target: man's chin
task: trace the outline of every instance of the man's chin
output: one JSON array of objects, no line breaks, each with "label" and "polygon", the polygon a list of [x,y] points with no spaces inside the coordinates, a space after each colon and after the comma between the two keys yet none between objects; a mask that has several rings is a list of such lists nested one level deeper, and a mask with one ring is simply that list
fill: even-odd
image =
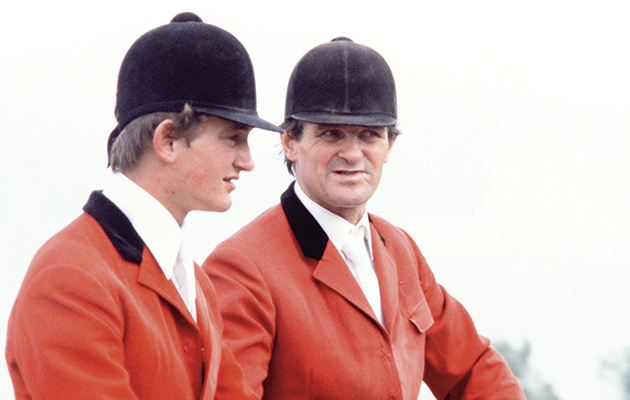
[{"label": "man's chin", "polygon": [[216,201],[209,204],[206,207],[203,211],[212,212],[225,212],[229,210],[231,208],[232,204],[231,198],[228,195],[227,198],[222,201]]}]

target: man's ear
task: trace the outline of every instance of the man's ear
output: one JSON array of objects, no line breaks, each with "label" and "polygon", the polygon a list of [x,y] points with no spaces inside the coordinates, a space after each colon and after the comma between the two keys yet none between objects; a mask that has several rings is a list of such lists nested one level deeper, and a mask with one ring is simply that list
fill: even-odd
[{"label": "man's ear", "polygon": [[173,135],[174,129],[174,122],[170,119],[165,119],[155,129],[153,140],[153,148],[158,157],[167,163],[172,163],[176,157],[174,144],[175,140]]},{"label": "man's ear", "polygon": [[295,138],[291,138],[288,133],[280,133],[281,142],[283,147],[284,153],[289,160],[293,162],[297,161],[297,141]]}]

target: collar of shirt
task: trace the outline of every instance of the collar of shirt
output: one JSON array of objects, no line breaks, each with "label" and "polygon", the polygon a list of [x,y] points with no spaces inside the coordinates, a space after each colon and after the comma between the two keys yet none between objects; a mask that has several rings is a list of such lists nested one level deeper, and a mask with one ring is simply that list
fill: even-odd
[{"label": "collar of shirt", "polygon": [[175,219],[165,207],[156,199],[143,189],[121,173],[114,173],[102,192],[128,217],[134,228],[138,233],[157,261],[167,278],[171,280],[173,273],[173,268],[177,260],[184,237],[182,230]]},{"label": "collar of shirt", "polygon": [[298,198],[318,222],[333,244],[342,255],[341,250],[349,234],[363,226],[368,245],[368,253],[371,259],[373,259],[372,250],[372,246],[369,223],[368,212],[364,213],[357,225],[354,225],[316,203],[307,196],[300,187],[297,181],[294,188]]}]

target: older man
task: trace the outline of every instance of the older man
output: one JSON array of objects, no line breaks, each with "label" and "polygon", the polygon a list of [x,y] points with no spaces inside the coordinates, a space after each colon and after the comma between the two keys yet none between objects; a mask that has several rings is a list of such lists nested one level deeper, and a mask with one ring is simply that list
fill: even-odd
[{"label": "older man", "polygon": [[295,66],[288,86],[282,143],[288,168],[297,179],[281,197],[281,204],[271,208],[216,248],[203,265],[216,287],[225,325],[225,337],[259,398],[276,400],[315,399],[393,399],[416,400],[423,380],[438,399],[525,399],[522,389],[501,356],[477,332],[467,311],[437,283],[418,247],[407,233],[367,211],[366,204],[379,185],[382,170],[397,136],[397,111],[394,78],[386,62],[376,51],[343,37],[311,49]]}]

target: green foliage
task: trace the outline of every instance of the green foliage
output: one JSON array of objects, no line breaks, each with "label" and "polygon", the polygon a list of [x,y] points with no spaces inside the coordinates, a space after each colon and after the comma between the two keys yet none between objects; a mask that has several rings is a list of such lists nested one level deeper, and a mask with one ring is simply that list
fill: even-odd
[{"label": "green foliage", "polygon": [[530,364],[531,346],[529,342],[525,342],[520,349],[515,348],[509,343],[505,341],[496,341],[494,347],[506,360],[510,368],[521,384],[528,400],[561,400],[555,393],[552,385],[542,380],[538,372],[533,369]]}]

